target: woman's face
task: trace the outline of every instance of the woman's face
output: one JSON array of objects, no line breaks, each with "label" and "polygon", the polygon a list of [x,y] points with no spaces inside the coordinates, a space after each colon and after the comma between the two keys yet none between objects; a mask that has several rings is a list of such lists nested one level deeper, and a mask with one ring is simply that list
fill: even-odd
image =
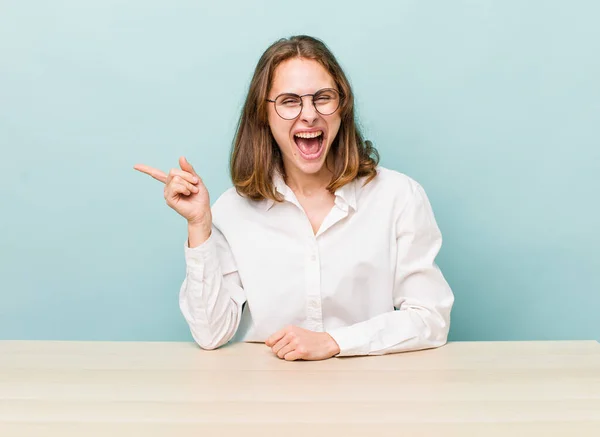
[{"label": "woman's face", "polygon": [[[297,176],[320,174],[332,143],[339,130],[341,119],[339,107],[332,115],[323,115],[316,110],[312,102],[312,96],[302,97],[302,110],[296,119],[287,120],[279,116],[275,108],[276,103],[269,103],[268,118],[271,131],[281,151],[286,174]],[[333,78],[320,63],[314,60],[298,58],[293,58],[283,62],[276,68],[270,92],[267,98],[274,101],[282,93],[293,93],[298,95],[313,94],[319,90],[331,88],[337,89]],[[324,95],[318,105],[325,103],[330,96]],[[280,106],[280,112],[284,111]]]}]

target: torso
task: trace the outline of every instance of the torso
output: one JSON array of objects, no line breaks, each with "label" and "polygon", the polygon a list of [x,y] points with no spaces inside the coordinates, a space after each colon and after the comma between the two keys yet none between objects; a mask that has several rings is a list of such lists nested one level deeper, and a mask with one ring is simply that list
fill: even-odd
[{"label": "torso", "polygon": [[[410,235],[405,230],[403,239],[398,239],[398,225],[407,205],[418,195],[417,184],[406,176],[393,171],[380,169],[380,174],[366,186],[357,181],[340,192],[340,201],[327,192],[317,196],[294,196],[286,191],[285,202],[254,201],[241,197],[233,187],[221,196],[212,208],[219,267],[233,296],[247,301],[236,337],[248,341],[263,341],[283,326],[292,324],[314,331],[327,331],[359,323],[394,309],[397,282],[405,267],[397,268],[410,244]],[[434,223],[427,225],[430,216],[428,212],[418,226],[427,226],[432,235],[425,237],[434,244],[438,236]],[[413,221],[408,210],[405,223]],[[311,226],[307,226],[307,216]]]}]

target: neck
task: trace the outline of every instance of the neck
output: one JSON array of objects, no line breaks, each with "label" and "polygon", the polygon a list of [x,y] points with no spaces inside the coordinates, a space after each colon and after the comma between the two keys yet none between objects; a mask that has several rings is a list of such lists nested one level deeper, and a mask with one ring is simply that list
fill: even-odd
[{"label": "neck", "polygon": [[294,193],[303,197],[311,197],[314,195],[322,193],[330,183],[332,174],[328,172],[321,172],[311,175],[288,173],[286,175],[286,184],[291,188]]},{"label": "neck", "polygon": [[286,170],[286,175],[285,182],[297,196],[305,197],[306,198],[321,195],[328,190],[326,188],[331,181],[333,174],[324,164],[320,171],[314,174],[308,175],[300,172],[294,171],[295,169]]}]

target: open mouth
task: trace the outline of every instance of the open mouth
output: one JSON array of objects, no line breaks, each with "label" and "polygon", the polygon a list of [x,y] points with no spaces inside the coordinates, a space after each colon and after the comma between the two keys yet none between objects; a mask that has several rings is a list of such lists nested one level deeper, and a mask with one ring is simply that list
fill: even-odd
[{"label": "open mouth", "polygon": [[323,140],[324,138],[323,131],[316,131],[314,132],[299,132],[294,135],[294,140],[299,150],[302,157],[307,160],[314,160],[319,158],[323,151]]}]

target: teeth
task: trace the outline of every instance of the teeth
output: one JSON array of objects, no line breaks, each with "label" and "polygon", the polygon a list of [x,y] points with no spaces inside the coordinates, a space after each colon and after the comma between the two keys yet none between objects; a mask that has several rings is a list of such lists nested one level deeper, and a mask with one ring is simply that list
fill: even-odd
[{"label": "teeth", "polygon": [[318,131],[314,132],[304,132],[296,133],[295,135],[296,137],[305,138],[315,138],[321,135],[322,135],[322,131]]}]

